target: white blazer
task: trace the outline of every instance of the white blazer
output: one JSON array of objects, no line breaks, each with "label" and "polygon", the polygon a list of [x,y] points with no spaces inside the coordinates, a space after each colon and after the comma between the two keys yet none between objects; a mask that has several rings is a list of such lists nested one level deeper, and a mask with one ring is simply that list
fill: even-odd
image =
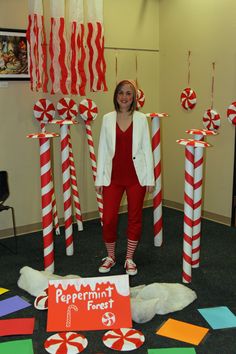
[{"label": "white blazer", "polygon": [[[135,169],[139,182],[143,186],[154,186],[154,179],[153,158],[150,140],[149,128],[146,116],[142,113],[134,110],[133,119],[132,155]],[[98,153],[98,157],[97,172],[95,184],[97,186],[110,186],[112,169],[112,161],[115,153],[116,141],[116,122],[117,112],[113,111],[104,115],[100,135]],[[124,167],[124,174],[125,172],[125,165]]]}]

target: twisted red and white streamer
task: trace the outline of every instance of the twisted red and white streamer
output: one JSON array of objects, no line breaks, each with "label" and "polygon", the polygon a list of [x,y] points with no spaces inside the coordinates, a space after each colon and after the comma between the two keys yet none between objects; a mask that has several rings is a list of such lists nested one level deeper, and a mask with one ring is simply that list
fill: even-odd
[{"label": "twisted red and white streamer", "polygon": [[153,213],[154,219],[154,246],[161,246],[163,241],[163,231],[162,208],[162,193],[161,170],[161,139],[160,124],[160,120],[158,116],[152,117],[152,146],[154,161],[154,166],[155,186],[153,194],[153,209],[154,215]]},{"label": "twisted red and white streamer", "polygon": [[72,215],[71,191],[71,184],[70,167],[69,148],[69,144],[68,125],[61,125],[61,154],[62,170],[63,190],[64,212],[65,231],[66,253],[68,256],[73,255],[74,251],[73,238]]},{"label": "twisted red and white streamer", "polygon": [[51,27],[50,32],[49,51],[51,60],[50,71],[50,77],[52,82],[52,86],[51,93],[54,94],[60,92],[63,94],[68,94],[67,83],[68,76],[67,59],[67,50],[65,36],[65,15],[64,0],[51,0]]},{"label": "twisted red and white streamer", "polygon": [[[91,165],[92,169],[92,173],[94,181],[95,183],[97,171],[96,158],[95,152],[94,150],[94,146],[90,121],[87,120],[85,123],[86,127],[86,133],[89,151]],[[101,222],[102,224],[103,214],[103,201],[101,195],[96,192],[96,196],[98,207],[99,214],[100,216]]]},{"label": "twisted red and white streamer", "polygon": [[105,76],[106,68],[106,64],[104,54],[104,48],[103,13],[103,0],[87,0],[88,10],[88,31],[87,42],[89,53],[89,60],[88,64],[89,70],[89,74],[90,90],[93,91],[101,91],[99,90],[107,91],[106,81]]},{"label": "twisted red and white streamer", "polygon": [[31,90],[36,91],[40,91],[47,92],[48,77],[47,72],[47,62],[46,39],[44,24],[43,9],[43,4],[42,0],[29,0],[29,5],[28,26],[26,35],[29,46],[30,54],[29,52],[30,64],[30,74]]}]

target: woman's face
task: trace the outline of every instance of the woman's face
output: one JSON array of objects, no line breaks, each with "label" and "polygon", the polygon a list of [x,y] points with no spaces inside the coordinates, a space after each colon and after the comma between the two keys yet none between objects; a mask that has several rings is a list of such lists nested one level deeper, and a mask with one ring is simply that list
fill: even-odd
[{"label": "woman's face", "polygon": [[117,94],[117,101],[119,105],[121,111],[129,111],[131,105],[133,101],[133,91],[131,85],[127,84],[124,84],[120,89]]}]

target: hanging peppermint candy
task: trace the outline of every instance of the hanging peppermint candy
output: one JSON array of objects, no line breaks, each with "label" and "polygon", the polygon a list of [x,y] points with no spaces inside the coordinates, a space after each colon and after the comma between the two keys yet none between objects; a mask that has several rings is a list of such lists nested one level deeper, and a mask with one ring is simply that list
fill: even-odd
[{"label": "hanging peppermint candy", "polygon": [[44,343],[45,350],[49,353],[54,354],[75,354],[80,353],[87,347],[88,343],[87,339],[82,335],[74,332],[62,332],[53,335],[48,338]]},{"label": "hanging peppermint candy", "polygon": [[73,119],[77,116],[78,112],[78,107],[74,100],[69,98],[63,98],[61,99],[60,99],[57,105],[57,109],[59,116],[63,119],[69,120]]},{"label": "hanging peppermint candy", "polygon": [[34,307],[39,310],[44,310],[48,309],[48,289],[46,289],[36,297],[34,303]]},{"label": "hanging peppermint candy", "polygon": [[55,108],[52,102],[44,98],[43,99],[39,99],[35,104],[33,110],[34,116],[39,122],[43,122],[45,123],[49,122],[53,120],[55,115]]},{"label": "hanging peppermint candy", "polygon": [[138,109],[143,107],[145,102],[145,96],[143,90],[139,89],[137,89],[137,107]]},{"label": "hanging peppermint candy", "polygon": [[106,332],[104,336],[103,337],[103,343],[109,348],[119,351],[129,351],[134,350],[138,348],[144,344],[145,338],[143,334],[139,331],[134,329],[126,328],[121,328],[119,329],[113,330]]},{"label": "hanging peppermint candy", "polygon": [[203,116],[203,124],[206,129],[211,130],[218,130],[220,126],[220,116],[216,111],[212,109],[207,109],[209,110],[206,110]]},{"label": "hanging peppermint candy", "polygon": [[85,99],[81,101],[79,105],[79,112],[81,117],[86,121],[91,121],[96,119],[98,113],[98,109],[96,104],[95,103],[95,102],[90,99]]},{"label": "hanging peppermint candy", "polygon": [[228,108],[227,112],[227,116],[228,120],[231,124],[236,125],[236,102],[233,102]]},{"label": "hanging peppermint candy", "polygon": [[192,110],[195,106],[197,101],[196,99],[196,95],[195,91],[188,87],[183,90],[181,94],[180,99],[182,107],[186,110]]}]

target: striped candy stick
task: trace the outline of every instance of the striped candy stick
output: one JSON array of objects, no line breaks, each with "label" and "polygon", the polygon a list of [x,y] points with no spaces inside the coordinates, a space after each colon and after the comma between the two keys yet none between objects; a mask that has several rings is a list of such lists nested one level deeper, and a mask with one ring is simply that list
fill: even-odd
[{"label": "striped candy stick", "polygon": [[191,267],[192,269],[192,244],[193,222],[193,194],[194,172],[194,146],[185,146],[185,176],[184,199],[184,223],[183,246],[183,267],[182,280],[185,284],[191,282],[192,276]]},{"label": "striped candy stick", "polygon": [[153,194],[153,210],[154,232],[154,246],[161,246],[163,241],[163,230],[162,207],[162,192],[161,169],[161,139],[160,122],[160,118],[169,116],[165,113],[149,113],[145,116],[152,118],[152,147],[154,162],[154,168],[155,186]]},{"label": "striped candy stick", "polygon": [[[192,251],[192,267],[195,268],[199,267],[200,261],[200,251],[201,229],[201,225],[202,203],[202,190],[203,176],[204,156],[204,152],[202,147],[196,147],[194,153],[194,198],[193,225]],[[217,135],[218,133],[214,131],[202,129],[192,129],[185,132],[194,136],[194,140],[199,141],[204,141],[204,137],[210,135]]]},{"label": "striped candy stick", "polygon": [[[51,174],[51,183],[52,201],[52,205],[53,221],[55,229],[56,234],[59,235],[60,235],[59,221],[58,216],[56,202],[54,186],[52,170],[52,167],[50,172]],[[40,125],[42,133],[46,133],[46,124],[43,122],[42,121]]]},{"label": "striped candy stick", "polygon": [[68,132],[69,152],[70,172],[71,180],[72,196],[73,196],[75,211],[76,220],[77,220],[78,231],[82,231],[83,229],[82,216],[81,212],[81,208],[79,194],[77,184],[76,172],[75,167],[74,159],[71,141],[70,131],[68,128]]},{"label": "striped candy stick", "polygon": [[[62,170],[63,190],[64,212],[65,231],[66,253],[68,256],[73,255],[74,251],[73,238],[72,215],[71,191],[71,183],[70,168],[69,149],[69,145],[68,128],[67,124],[61,124],[61,156]],[[61,121],[62,123],[67,121]]]},{"label": "striped candy stick", "polygon": [[[91,165],[92,169],[92,173],[94,181],[95,183],[97,171],[96,158],[95,152],[94,149],[94,145],[92,135],[91,124],[91,120],[86,120],[85,123],[86,129],[86,133],[89,151]],[[96,196],[98,207],[99,214],[100,216],[101,222],[102,224],[103,214],[103,201],[101,195],[96,192]]]}]

